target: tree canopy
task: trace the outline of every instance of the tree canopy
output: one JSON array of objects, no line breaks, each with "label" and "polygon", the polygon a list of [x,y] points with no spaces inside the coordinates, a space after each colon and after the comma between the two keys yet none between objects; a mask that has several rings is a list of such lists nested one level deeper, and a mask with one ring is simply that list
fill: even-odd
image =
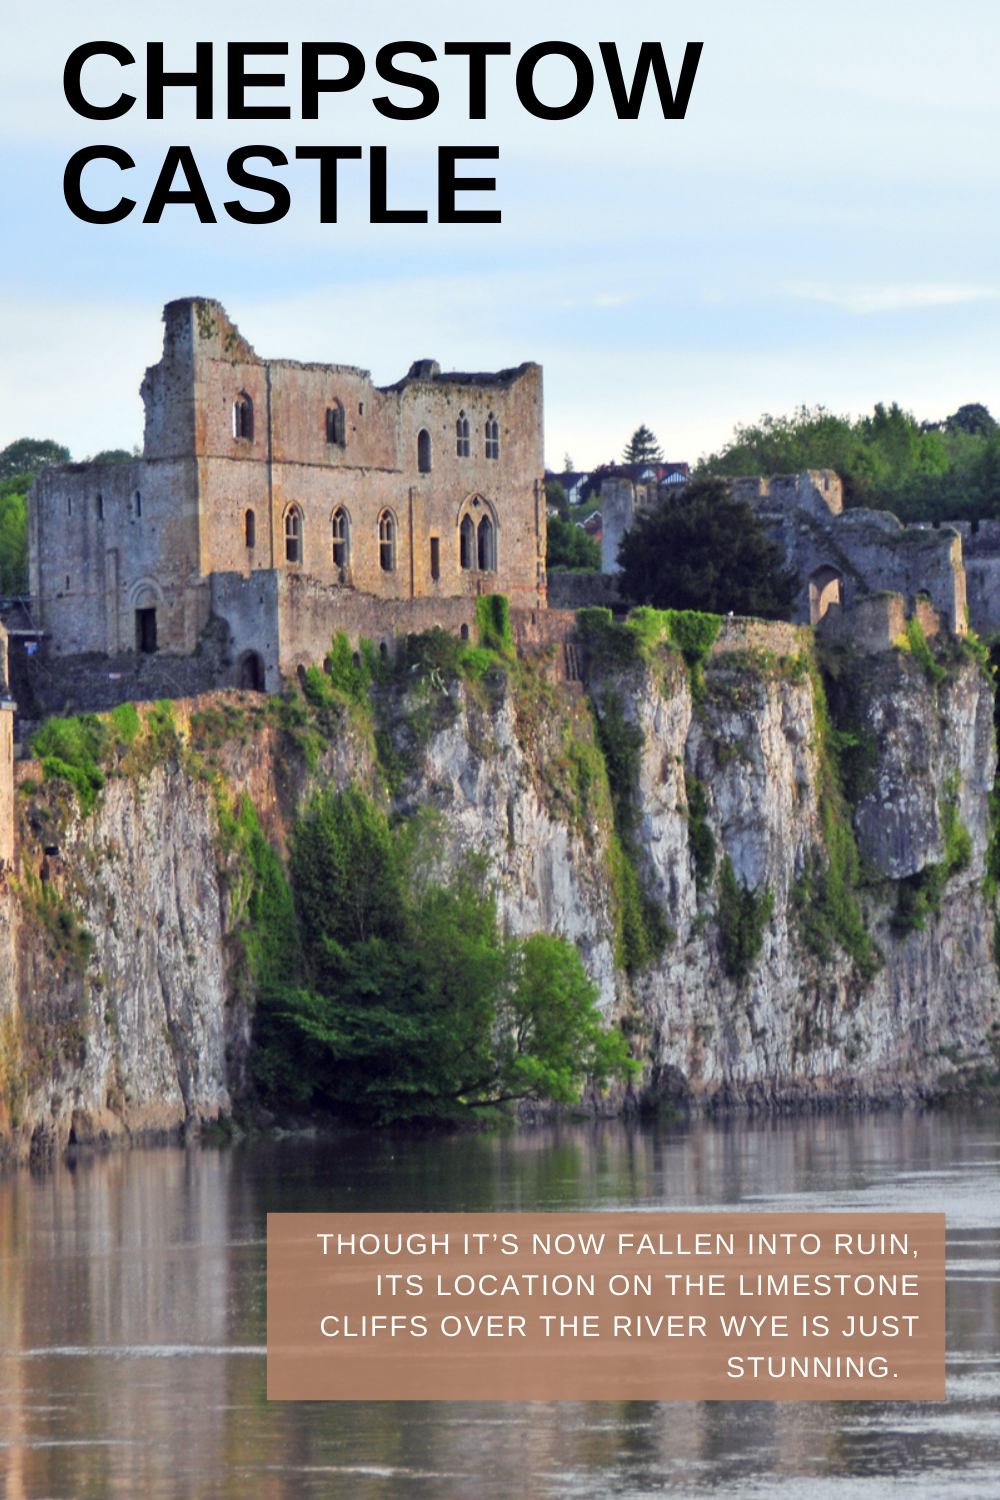
[{"label": "tree canopy", "polygon": [[796,576],[784,568],[783,549],[768,537],[763,524],[746,501],[734,499],[724,479],[709,474],[678,487],[654,508],[641,512],[619,545],[620,591],[629,599],[661,609],[693,610],[716,614],[734,613],[765,618],[787,618],[796,588]]},{"label": "tree canopy", "polygon": [[867,415],[852,419],[819,406],[798,408],[793,414],[776,417],[765,413],[756,423],[735,428],[733,439],[722,450],[703,459],[698,470],[732,477],[800,472],[805,469],[833,468],[844,481],[845,505],[891,510],[905,521],[959,519],[1000,516],[1000,429],[985,406],[971,402],[940,423],[921,423],[897,404],[879,404]]},{"label": "tree canopy", "polygon": [[623,452],[623,462],[631,464],[658,464],[664,461],[663,452],[655,435],[649,427],[643,424],[634,431]]},{"label": "tree canopy", "polygon": [[437,877],[433,840],[420,821],[392,829],[384,813],[358,789],[319,793],[296,826],[289,865],[301,946],[297,964],[284,957],[281,971],[266,975],[257,1007],[257,1081],[278,1101],[327,1107],[370,1122],[448,1116],[530,1095],[573,1103],[587,1079],[628,1078],[635,1070],[623,1034],[603,1027],[595,989],[573,944],[541,933],[519,941],[502,935],[483,860],[470,858],[450,876]]},{"label": "tree canopy", "polygon": [[0,452],[0,481],[8,480],[19,476],[36,474],[47,465],[70,462],[70,449],[51,440],[41,440],[22,438],[11,443]]},{"label": "tree canopy", "polygon": [[601,545],[576,523],[556,517],[549,517],[547,525],[546,565],[549,570],[576,570],[599,571],[601,566]]}]

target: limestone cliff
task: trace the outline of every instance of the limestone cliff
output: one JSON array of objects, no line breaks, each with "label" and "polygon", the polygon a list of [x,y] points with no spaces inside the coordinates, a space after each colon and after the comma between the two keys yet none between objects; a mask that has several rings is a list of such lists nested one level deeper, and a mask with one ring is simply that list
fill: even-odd
[{"label": "limestone cliff", "polygon": [[474,684],[432,672],[378,690],[375,726],[356,705],[282,707],[258,695],[215,696],[145,711],[139,737],[111,753],[106,782],[85,814],[69,782],[20,766],[18,868],[0,891],[0,1141],[15,1156],[79,1141],[170,1131],[227,1114],[245,1091],[253,1009],[243,952],[248,910],[246,856],[218,816],[242,792],[251,798],[264,833],[278,851],[310,786],[360,781],[390,797],[398,812],[437,807],[454,854],[473,847],[489,857],[503,918],[512,931],[554,930],[578,944],[612,1021],[625,1025],[647,1067],[634,1103],[764,1107],[924,1098],[944,1074],[989,1063],[1000,993],[994,956],[994,898],[984,894],[995,764],[992,684],[969,652],[830,657],[823,686],[808,632],[728,630],[704,661],[610,625],[591,632],[577,648],[586,682],[568,682],[551,653],[495,666]]}]

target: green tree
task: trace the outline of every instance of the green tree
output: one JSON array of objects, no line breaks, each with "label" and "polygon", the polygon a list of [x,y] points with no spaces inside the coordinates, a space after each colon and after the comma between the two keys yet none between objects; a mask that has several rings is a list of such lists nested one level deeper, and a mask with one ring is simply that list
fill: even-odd
[{"label": "green tree", "polygon": [[28,552],[26,496],[33,480],[31,474],[0,481],[0,597],[9,598],[25,594],[28,587]]},{"label": "green tree", "polygon": [[954,413],[946,419],[943,425],[947,433],[963,432],[975,435],[982,435],[996,429],[998,425],[985,405],[978,403],[969,403],[962,406]]},{"label": "green tree", "polygon": [[641,513],[622,541],[618,555],[621,589],[626,598],[662,609],[694,610],[717,614],[731,612],[765,618],[787,618],[796,589],[796,576],[785,569],[782,548],[768,537],[762,522],[745,501],[734,499],[724,479],[702,475],[671,494],[655,508]]},{"label": "green tree", "polygon": [[317,795],[294,834],[290,870],[302,939],[302,972],[265,987],[258,1000],[256,1077],[274,1097],[328,1107],[368,1121],[447,1116],[531,1094],[571,1102],[588,1076],[600,1083],[634,1073],[624,1037],[601,1026],[595,991],[572,944],[542,936],[520,942],[502,937],[483,861],[471,857],[448,879],[435,878],[436,852],[420,822],[392,830],[385,815],[359,790]]},{"label": "green tree", "polygon": [[121,464],[133,462],[140,455],[137,449],[132,451],[121,449],[100,450],[89,462],[97,464]]},{"label": "green tree", "polygon": [[545,484],[545,490],[547,507],[554,507],[560,519],[567,522],[570,520],[570,504],[564,486],[557,480],[546,479]]},{"label": "green tree", "polygon": [[599,571],[601,566],[601,548],[599,543],[574,522],[551,516],[548,521],[547,532],[546,565],[549,570],[574,570]]},{"label": "green tree", "polygon": [[870,414],[853,420],[820,407],[800,407],[790,416],[763,415],[756,424],[736,427],[731,443],[702,461],[698,471],[731,476],[794,473],[807,469],[833,468],[843,479],[845,505],[891,510],[905,521],[973,518],[996,513],[993,488],[981,467],[983,456],[997,429],[985,407],[971,403],[940,424],[920,423],[896,403],[878,403]]},{"label": "green tree", "polygon": [[69,449],[51,440],[37,440],[23,437],[10,444],[0,452],[0,481],[28,474],[33,475],[48,465],[70,462]]},{"label": "green tree", "polygon": [[644,423],[635,430],[625,447],[623,454],[623,462],[630,464],[658,464],[664,461],[662,451],[655,435]]}]

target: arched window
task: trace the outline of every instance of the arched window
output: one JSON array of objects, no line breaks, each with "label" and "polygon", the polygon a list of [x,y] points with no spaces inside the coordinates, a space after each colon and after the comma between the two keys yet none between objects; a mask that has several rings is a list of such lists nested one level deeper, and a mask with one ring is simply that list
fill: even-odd
[{"label": "arched window", "polygon": [[342,506],[334,512],[332,519],[332,538],[333,562],[335,567],[341,569],[348,567],[350,563],[350,543],[349,520],[347,513]]},{"label": "arched window", "polygon": [[234,439],[254,442],[254,418],[252,398],[244,391],[234,401],[232,411],[232,429]]},{"label": "arched window", "polygon": [[302,522],[301,513],[296,506],[291,506],[285,517],[285,556],[287,562],[297,564],[302,562]]},{"label": "arched window", "polygon": [[326,440],[328,445],[334,445],[342,447],[346,446],[346,428],[344,408],[341,402],[335,399],[333,403],[326,409]]},{"label": "arched window", "polygon": [[460,565],[463,570],[473,570],[476,566],[476,533],[475,524],[471,516],[467,514],[463,518],[460,525]]},{"label": "arched window", "polygon": [[498,460],[500,456],[500,433],[499,424],[491,411],[485,426],[485,456],[487,460]]},{"label": "arched window", "polygon": [[396,524],[392,513],[387,510],[382,512],[379,519],[379,556],[381,569],[385,572],[390,572],[394,570],[396,565]]},{"label": "arched window", "polygon": [[478,566],[481,571],[496,572],[496,535],[493,523],[489,516],[483,516],[479,523],[478,532]]},{"label": "arched window", "polygon": [[245,514],[245,543],[247,548],[251,549],[255,547],[255,513],[252,509],[248,509]]},{"label": "arched window", "polygon": [[418,469],[419,473],[430,473],[432,468],[432,453],[430,432],[423,428],[419,433],[417,445]]},{"label": "arched window", "polygon": [[458,457],[470,457],[470,427],[469,420],[464,410],[461,410],[456,423],[456,449]]}]

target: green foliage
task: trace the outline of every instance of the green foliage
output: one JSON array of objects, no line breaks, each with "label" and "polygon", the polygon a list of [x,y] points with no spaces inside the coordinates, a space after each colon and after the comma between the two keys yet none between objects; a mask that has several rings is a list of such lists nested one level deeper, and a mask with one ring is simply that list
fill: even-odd
[{"label": "green foliage", "polygon": [[711,884],[715,872],[717,847],[714,834],[707,820],[708,804],[704,786],[696,777],[688,774],[685,778],[687,801],[688,841],[695,868],[695,883],[698,890],[707,889]]},{"label": "green foliage", "polygon": [[907,621],[905,631],[906,648],[920,667],[931,686],[936,687],[947,678],[947,669],[935,659],[919,621],[915,616]]},{"label": "green foliage", "polygon": [[942,832],[943,856],[940,862],[928,865],[914,875],[899,881],[897,892],[897,905],[891,920],[892,929],[899,934],[924,929],[929,916],[939,914],[945,886],[951,877],[969,867],[972,855],[972,837],[959,819],[959,777],[954,773],[945,784],[939,804]]},{"label": "green foliage", "polygon": [[104,776],[98,765],[107,747],[108,731],[104,722],[94,714],[78,717],[50,719],[33,737],[31,743],[32,754],[41,761],[45,779],[58,778],[73,785],[82,813],[86,816],[93,810],[98,793],[105,785]]},{"label": "green foliage", "polygon": [[99,792],[105,785],[103,773],[96,767],[84,767],[65,762],[56,755],[42,757],[42,769],[47,780],[57,778],[69,782],[74,788],[82,812],[86,817],[93,809]]},{"label": "green foliage", "polygon": [[[328,702],[327,688],[341,694],[353,703],[367,706],[369,690],[374,680],[374,663],[382,661],[371,642],[361,643],[370,647],[367,651],[359,650],[356,660],[346,632],[338,631],[333,634],[331,648],[325,660],[326,679],[319,687],[319,702]],[[306,697],[310,695],[311,673],[316,673],[315,667],[307,671]]]},{"label": "green foliage", "polygon": [[638,1074],[639,1067],[631,1058],[623,1033],[603,1026],[597,1003],[600,993],[587,975],[577,949],[564,940],[539,932],[527,939],[515,949],[514,984],[505,993],[499,1020],[502,1051],[501,1073],[510,1081],[505,1085],[517,1095],[531,1095],[569,1104],[576,1102],[587,1080],[602,1089],[612,1080],[625,1080]]},{"label": "green foliage", "polygon": [[649,427],[642,423],[633,433],[623,451],[623,462],[627,464],[661,464],[664,460],[663,452],[655,435]]},{"label": "green foliage", "polygon": [[[646,658],[648,641],[649,617],[658,615],[655,611],[648,612],[641,626],[631,629],[614,621],[610,608],[590,607],[578,611],[576,617],[577,631],[585,646],[589,660],[597,668],[609,671],[628,670],[639,666]],[[634,610],[630,619],[640,612]]]},{"label": "green foliage", "polygon": [[766,618],[787,618],[795,591],[797,578],[783,566],[784,554],[747,502],[733,498],[725,481],[708,475],[680,487],[658,505],[640,513],[621,543],[618,556],[621,592],[627,597],[658,608],[723,614],[729,612]]},{"label": "green foliage", "polygon": [[[571,510],[568,497],[564,486],[557,480],[545,479],[545,491],[547,508],[555,508],[559,520],[568,523],[571,518]],[[553,518],[549,517],[549,524]]]},{"label": "green foliage", "polygon": [[242,795],[232,808],[221,788],[217,800],[220,834],[224,847],[237,856],[240,878],[232,894],[230,928],[241,940],[249,976],[259,990],[268,992],[294,978],[298,973],[300,961],[297,926],[291,889],[280,860],[261,831],[255,807],[247,794]]},{"label": "green foliage", "polygon": [[509,599],[503,594],[481,595],[476,601],[476,620],[479,645],[504,656],[513,656],[514,648],[510,619]]},{"label": "green foliage", "polygon": [[601,571],[601,547],[599,542],[573,521],[555,516],[547,520],[546,566],[549,571]]},{"label": "green foliage", "polygon": [[656,960],[676,936],[659,904],[647,890],[641,875],[642,856],[638,836],[638,784],[644,738],[640,726],[628,723],[622,715],[620,699],[614,694],[606,694],[595,711],[595,731],[605,764],[612,801],[615,836],[611,843],[611,871],[616,898],[617,958],[628,974],[636,975]]},{"label": "green foliage", "polygon": [[723,967],[728,976],[742,986],[762,949],[764,930],[773,912],[774,896],[769,886],[760,892],[737,880],[730,857],[725,854],[720,868],[717,916],[722,944]]},{"label": "green foliage", "polygon": [[24,909],[39,925],[46,935],[46,949],[49,959],[61,965],[72,973],[82,974],[89,965],[95,946],[93,934],[83,926],[80,914],[53,884],[41,881],[29,873],[18,885],[18,892]]},{"label": "green foliage", "polygon": [[694,667],[704,661],[718,637],[722,627],[722,619],[720,615],[692,610],[668,609],[666,613],[669,638],[678,647],[689,667]]},{"label": "green foliage", "polygon": [[113,731],[118,740],[125,746],[131,746],[139,735],[141,728],[141,722],[136,708],[133,703],[124,703],[115,707],[109,715]]},{"label": "green foliage", "polygon": [[88,461],[97,464],[122,464],[131,462],[140,455],[137,449],[132,451],[121,449],[100,450]]},{"label": "green foliage", "polygon": [[49,465],[70,462],[70,450],[54,441],[23,438],[8,444],[0,453],[0,482],[26,475],[33,476]]},{"label": "green foliage", "polygon": [[[881,966],[881,957],[865,926],[855,891],[860,882],[860,862],[852,828],[850,808],[846,799],[839,750],[848,740],[861,740],[845,731],[837,732],[831,723],[825,690],[817,667],[809,665],[818,731],[818,790],[819,812],[823,842],[793,889],[793,901],[804,943],[824,963],[831,959],[835,944],[850,956],[860,976],[871,979]],[[864,760],[852,762],[852,781],[863,770]]]},{"label": "green foliage", "polygon": [[871,415],[852,420],[819,407],[801,407],[790,416],[762,416],[756,424],[736,427],[731,443],[702,462],[698,471],[732,476],[798,473],[805,469],[832,468],[843,478],[846,505],[892,510],[905,521],[979,518],[1000,515],[1000,430],[984,406],[970,403],[939,424],[922,424],[895,403],[876,405]]},{"label": "green foliage", "polygon": [[322,969],[323,945],[326,937],[344,947],[371,939],[392,940],[400,936],[402,904],[401,878],[386,815],[357,788],[349,788],[340,794],[325,792],[315,797],[306,815],[296,823],[291,851],[290,868],[306,951],[311,955],[313,966]]},{"label": "green foliage", "polygon": [[703,686],[701,668],[721,630],[722,620],[720,616],[697,611],[656,609],[649,606],[639,606],[631,610],[624,624],[616,622],[609,609],[598,607],[580,610],[577,614],[577,629],[595,666],[611,671],[631,669],[643,662],[652,663],[655,659],[656,647],[667,641],[680,651],[688,668],[693,692],[698,697]]},{"label": "green foliage", "polygon": [[20,596],[28,591],[28,550],[26,496],[33,480],[31,474],[0,481],[0,597]]},{"label": "green foliage", "polygon": [[470,859],[448,879],[433,879],[434,854],[422,829],[391,829],[386,816],[358,790],[317,795],[295,830],[290,868],[302,940],[303,969],[265,987],[258,1004],[256,1077],[274,1097],[304,1104],[321,1104],[370,1122],[448,1116],[530,1094],[573,1102],[587,1076],[602,1084],[610,1077],[628,1078],[635,1071],[622,1036],[603,1031],[592,986],[573,947],[557,938],[536,937],[520,943],[501,937],[482,861]]}]

